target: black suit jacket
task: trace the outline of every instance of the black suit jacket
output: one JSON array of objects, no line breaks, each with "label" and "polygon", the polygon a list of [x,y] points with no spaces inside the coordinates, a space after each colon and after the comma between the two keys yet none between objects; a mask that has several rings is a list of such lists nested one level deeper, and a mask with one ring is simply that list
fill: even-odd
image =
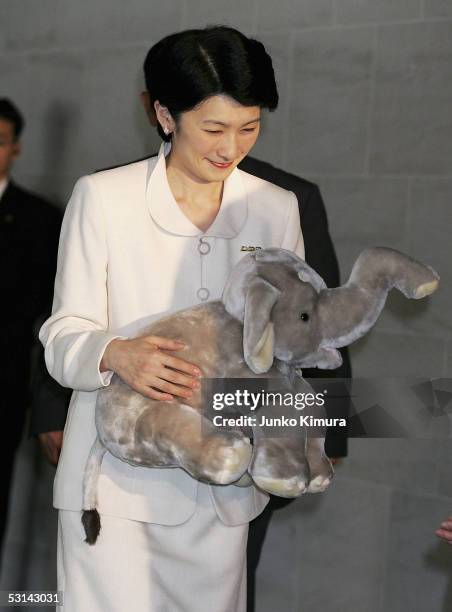
[{"label": "black suit jacket", "polygon": [[31,352],[35,340],[34,327],[39,316],[48,309],[51,304],[56,266],[56,259],[62,214],[59,209],[42,198],[27,191],[10,181],[0,201],[0,284],[1,288],[0,313],[1,328],[0,343],[2,358],[2,366],[0,370],[0,380],[3,397],[8,400],[4,408],[8,410],[9,432],[16,442],[22,431],[25,409],[30,399],[30,384]]},{"label": "black suit jacket", "polygon": [[[337,260],[329,233],[325,207],[318,187],[313,183],[276,168],[270,164],[247,156],[238,167],[251,174],[294,192],[298,199],[302,229],[304,238],[307,263],[316,270],[330,287],[339,286],[339,272]],[[47,375],[42,352],[35,379],[30,432],[33,435],[46,431],[60,430],[64,428],[66,417],[66,407],[68,399],[68,390],[61,387]],[[346,456],[347,451],[347,440],[346,433],[342,427],[339,431],[328,430],[326,441],[326,453],[332,457]],[[332,377],[348,378],[352,375],[347,351],[342,349],[343,365],[335,371],[306,370],[302,371],[307,378]],[[327,404],[328,416],[346,417],[348,413],[348,401],[335,402],[334,409]]]}]

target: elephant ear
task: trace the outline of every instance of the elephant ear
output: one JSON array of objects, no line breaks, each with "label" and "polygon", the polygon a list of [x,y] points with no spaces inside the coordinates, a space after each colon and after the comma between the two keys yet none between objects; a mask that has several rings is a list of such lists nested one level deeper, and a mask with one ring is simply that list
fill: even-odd
[{"label": "elephant ear", "polygon": [[252,280],[246,293],[243,334],[243,341],[244,357],[248,366],[254,373],[259,374],[267,372],[272,365],[274,358],[274,335],[273,324],[270,319],[271,312],[280,294],[279,290],[262,278],[258,277]]},{"label": "elephant ear", "polygon": [[299,256],[292,252],[284,249],[276,248],[269,248],[256,252],[255,259],[258,264],[272,264],[277,263],[284,264],[289,269],[293,269],[298,275],[301,281],[308,283],[318,292],[328,287],[320,275],[303,260]]}]

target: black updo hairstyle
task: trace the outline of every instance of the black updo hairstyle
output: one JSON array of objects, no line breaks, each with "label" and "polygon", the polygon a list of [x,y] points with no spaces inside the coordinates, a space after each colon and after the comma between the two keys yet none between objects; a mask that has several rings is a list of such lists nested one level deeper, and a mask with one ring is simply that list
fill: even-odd
[{"label": "black updo hairstyle", "polygon": [[[168,109],[176,123],[180,114],[191,109],[210,96],[221,94],[229,96],[244,106],[258,106],[273,111],[278,105],[278,95],[272,62],[262,43],[245,36],[237,30],[226,26],[213,26],[202,29],[187,30],[169,35],[158,42],[149,50],[144,63],[144,73],[146,86],[153,104],[157,100]],[[171,136],[165,134],[158,122],[158,132],[163,140],[169,141]]]}]

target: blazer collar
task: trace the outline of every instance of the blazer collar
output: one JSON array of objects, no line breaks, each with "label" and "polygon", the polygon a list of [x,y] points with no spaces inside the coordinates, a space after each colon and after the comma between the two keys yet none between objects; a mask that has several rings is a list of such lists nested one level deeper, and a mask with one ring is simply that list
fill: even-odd
[{"label": "blazer collar", "polygon": [[248,205],[247,196],[240,171],[236,167],[224,183],[222,202],[218,213],[212,225],[204,232],[194,225],[184,214],[179,207],[170,189],[167,178],[165,158],[171,149],[171,143],[162,143],[157,157],[149,159],[146,192],[146,201],[151,217],[159,227],[169,233],[181,236],[200,236],[226,238],[233,238],[239,234],[246,222],[248,214]]}]

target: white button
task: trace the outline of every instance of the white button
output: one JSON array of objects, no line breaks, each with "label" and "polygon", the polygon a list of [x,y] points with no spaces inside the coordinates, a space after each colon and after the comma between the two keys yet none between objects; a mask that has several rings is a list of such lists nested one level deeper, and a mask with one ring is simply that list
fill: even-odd
[{"label": "white button", "polygon": [[207,255],[210,252],[211,248],[209,243],[202,240],[204,239],[200,238],[199,242],[198,247],[199,252],[203,255]]},{"label": "white button", "polygon": [[201,301],[205,301],[209,298],[210,294],[209,290],[206,288],[202,288],[204,287],[197,289],[197,296]]}]

